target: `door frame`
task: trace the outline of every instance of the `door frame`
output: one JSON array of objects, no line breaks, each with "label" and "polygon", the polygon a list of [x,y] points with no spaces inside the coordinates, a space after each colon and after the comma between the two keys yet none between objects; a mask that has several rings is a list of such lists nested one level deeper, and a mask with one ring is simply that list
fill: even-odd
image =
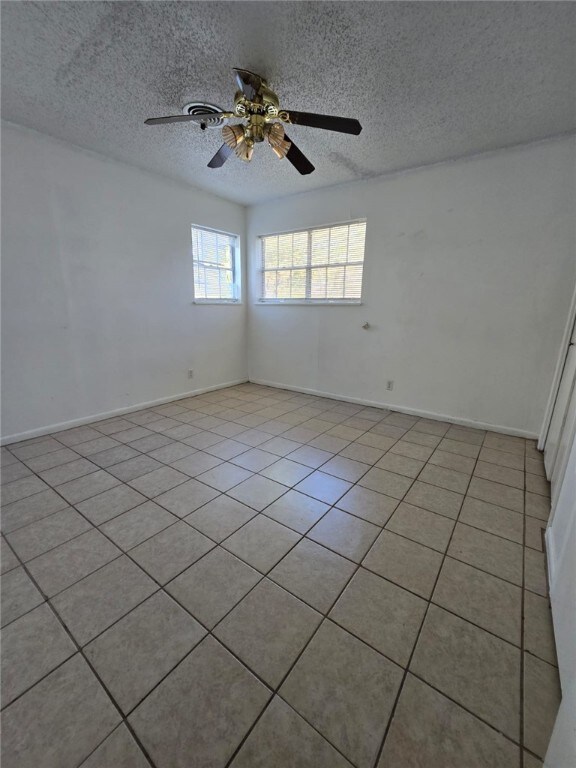
[{"label": "door frame", "polygon": [[545,411],[544,418],[538,442],[538,449],[543,451],[548,434],[554,409],[556,402],[565,365],[567,355],[576,323],[576,287],[572,297],[567,323],[563,335],[555,370],[552,384]]}]

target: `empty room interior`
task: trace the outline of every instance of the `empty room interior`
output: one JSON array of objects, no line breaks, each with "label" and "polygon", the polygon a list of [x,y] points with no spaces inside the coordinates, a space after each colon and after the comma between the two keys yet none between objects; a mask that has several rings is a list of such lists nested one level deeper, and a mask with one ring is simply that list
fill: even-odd
[{"label": "empty room interior", "polygon": [[576,768],[576,5],[571,2],[177,2],[1,1],[2,343],[1,682],[2,768]]}]

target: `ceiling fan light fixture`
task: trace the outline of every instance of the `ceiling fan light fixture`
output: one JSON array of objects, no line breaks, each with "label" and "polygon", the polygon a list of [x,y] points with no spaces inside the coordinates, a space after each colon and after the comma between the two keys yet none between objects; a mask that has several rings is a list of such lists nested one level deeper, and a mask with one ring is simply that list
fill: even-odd
[{"label": "ceiling fan light fixture", "polygon": [[238,124],[233,125],[227,125],[222,128],[222,136],[225,143],[232,149],[236,149],[239,145],[243,143],[245,138],[243,125]]},{"label": "ceiling fan light fixture", "polygon": [[248,162],[251,160],[253,154],[254,148],[253,142],[250,140],[246,140],[236,146],[235,151],[236,156],[243,161]]},{"label": "ceiling fan light fixture", "polygon": [[266,131],[269,144],[276,155],[279,159],[283,159],[287,154],[291,146],[291,142],[285,139],[285,134],[284,129],[281,123],[273,123],[268,125]]}]

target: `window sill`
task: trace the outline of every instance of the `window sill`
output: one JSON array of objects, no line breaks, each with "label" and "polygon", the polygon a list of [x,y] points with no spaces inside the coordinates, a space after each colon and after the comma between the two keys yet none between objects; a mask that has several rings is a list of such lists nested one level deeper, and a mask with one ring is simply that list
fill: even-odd
[{"label": "window sill", "polygon": [[259,300],[255,302],[256,306],[335,306],[360,306],[364,303],[360,300],[356,301],[334,300],[323,301],[319,300],[314,301],[306,300],[287,300],[283,301],[267,300]]},{"label": "window sill", "polygon": [[237,306],[241,306],[244,302],[236,300],[232,300],[202,299],[194,300],[190,303],[193,305],[222,305]]}]

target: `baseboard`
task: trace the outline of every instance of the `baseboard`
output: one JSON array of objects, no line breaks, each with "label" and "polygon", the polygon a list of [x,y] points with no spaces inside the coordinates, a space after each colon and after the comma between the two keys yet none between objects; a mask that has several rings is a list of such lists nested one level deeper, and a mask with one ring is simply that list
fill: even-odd
[{"label": "baseboard", "polygon": [[226,388],[248,382],[247,377],[212,386],[201,388],[151,401],[143,402],[130,406],[116,409],[87,416],[11,435],[0,438],[0,445],[5,445],[24,440],[51,434],[87,424],[145,409],[213,391]]},{"label": "baseboard", "polygon": [[249,381],[256,384],[333,399],[371,407],[390,409],[396,412],[447,422],[467,427],[492,431],[528,439],[537,439],[538,435],[535,433],[516,429],[504,426],[455,417],[448,415],[407,407],[400,405],[368,400],[301,387],[295,387],[262,379],[250,378]]}]

